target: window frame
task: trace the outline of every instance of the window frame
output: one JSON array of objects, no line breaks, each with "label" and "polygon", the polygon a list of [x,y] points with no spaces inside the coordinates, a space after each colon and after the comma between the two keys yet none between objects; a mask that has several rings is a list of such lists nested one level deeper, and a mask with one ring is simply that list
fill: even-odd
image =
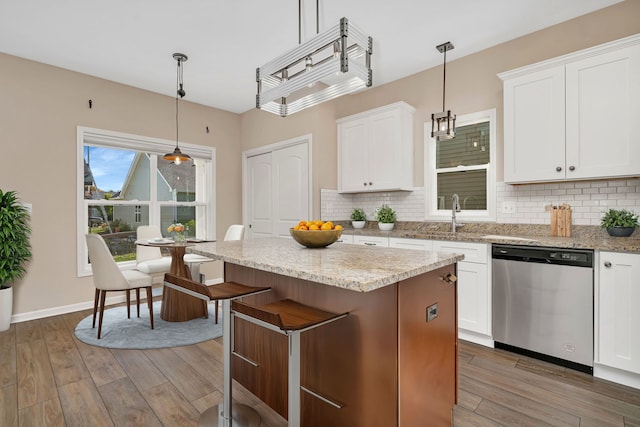
[{"label": "window frame", "polygon": [[[124,205],[139,206],[149,206],[149,224],[160,225],[160,208],[168,206],[192,206],[197,207],[204,206],[207,211],[204,219],[206,223],[206,233],[203,237],[208,240],[216,240],[216,187],[215,174],[216,148],[179,142],[181,148],[193,158],[201,159],[207,161],[205,168],[205,180],[207,184],[204,193],[204,201],[185,202],[159,201],[157,197],[157,157],[152,157],[152,172],[150,178],[150,201],[133,200],[129,201],[125,200],[110,201],[85,199],[84,188],[84,146],[88,145],[130,150],[162,156],[165,152],[171,152],[175,147],[175,141],[86,127],[77,126],[77,160],[76,197],[77,211],[76,215],[77,231],[76,245],[77,249],[77,276],[82,277],[92,275],[91,265],[88,261],[88,253],[85,238],[85,233],[89,226],[86,212],[89,205]],[[118,262],[120,270],[135,269],[135,261]]]},{"label": "window frame", "polygon": [[496,153],[497,139],[496,109],[495,108],[457,116],[456,127],[465,126],[489,121],[489,164],[461,167],[436,169],[436,139],[431,137],[431,122],[424,122],[424,146],[425,220],[446,221],[451,218],[451,209],[438,209],[437,190],[437,172],[451,172],[467,170],[479,170],[486,169],[486,181],[487,209],[482,211],[476,210],[463,210],[455,215],[458,219],[479,222],[495,222],[497,217],[496,206]]}]

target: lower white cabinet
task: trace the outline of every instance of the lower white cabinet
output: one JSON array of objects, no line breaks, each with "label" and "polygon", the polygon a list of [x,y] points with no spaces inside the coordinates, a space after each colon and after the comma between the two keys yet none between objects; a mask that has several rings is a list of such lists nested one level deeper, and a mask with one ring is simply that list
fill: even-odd
[{"label": "lower white cabinet", "polygon": [[493,347],[491,324],[491,303],[490,256],[490,244],[444,241],[433,241],[433,251],[444,252],[463,253],[466,258],[458,263],[458,320],[459,338],[487,346]]},{"label": "lower white cabinet", "polygon": [[489,260],[490,253],[488,244],[445,241],[436,241],[421,239],[397,238],[389,238],[389,247],[423,250],[431,250],[441,252],[461,253],[465,254],[465,260],[458,262],[457,269],[458,280],[457,284],[458,294],[458,325],[460,338],[483,345],[493,347],[491,327],[491,283],[489,273]]},{"label": "lower white cabinet", "polygon": [[335,242],[338,243],[344,243],[353,244],[353,235],[348,235],[342,234],[340,238]]},{"label": "lower white cabinet", "polygon": [[353,238],[353,243],[362,245],[373,246],[389,247],[389,237],[372,236],[354,235]]},{"label": "lower white cabinet", "polygon": [[414,249],[421,250],[432,250],[433,246],[433,241],[424,239],[400,238],[395,238],[391,237],[393,238],[389,238],[389,247],[396,248]]},{"label": "lower white cabinet", "polygon": [[605,252],[600,252],[596,269],[598,277],[598,283],[596,307],[596,329],[597,345],[596,364],[593,375],[640,388],[640,307],[640,254]]}]

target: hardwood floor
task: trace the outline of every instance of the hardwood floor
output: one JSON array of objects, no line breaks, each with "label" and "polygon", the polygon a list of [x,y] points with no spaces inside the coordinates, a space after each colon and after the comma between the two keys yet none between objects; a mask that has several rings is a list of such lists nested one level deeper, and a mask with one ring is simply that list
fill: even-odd
[{"label": "hardwood floor", "polygon": [[[73,332],[75,325],[91,311],[85,311],[15,324],[8,331],[0,332],[0,426],[29,426],[197,426],[200,412],[222,401],[222,347],[220,338],[190,346],[152,350],[111,350],[90,346],[77,340]],[[454,427],[521,426],[640,427],[640,391],[597,379],[585,374],[503,351],[461,342],[459,349],[459,402],[454,411]],[[263,426],[286,427],[286,421],[236,384],[233,397],[238,401],[255,407],[263,416]]]}]

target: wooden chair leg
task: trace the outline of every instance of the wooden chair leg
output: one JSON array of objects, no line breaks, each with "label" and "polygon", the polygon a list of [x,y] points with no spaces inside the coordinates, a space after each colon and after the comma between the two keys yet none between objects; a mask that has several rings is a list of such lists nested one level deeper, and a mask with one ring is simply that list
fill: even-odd
[{"label": "wooden chair leg", "polygon": [[100,294],[100,311],[99,318],[98,333],[97,338],[100,339],[101,337],[101,331],[103,320],[103,316],[106,297],[106,295],[107,291],[101,289]]},{"label": "wooden chair leg", "polygon": [[136,291],[136,296],[137,312],[137,316],[139,319],[140,315],[140,288],[136,288],[135,293]]},{"label": "wooden chair leg", "polygon": [[152,293],[152,287],[150,286],[146,287],[147,299],[147,304],[149,308],[150,320],[151,329],[153,330],[154,328],[153,306]]},{"label": "wooden chair leg", "polygon": [[203,299],[204,311],[204,318],[207,319],[209,318],[208,305],[208,301],[204,301]]},{"label": "wooden chair leg", "polygon": [[215,302],[214,300],[215,308],[215,324],[218,324],[218,315],[219,305],[217,299]]},{"label": "wooden chair leg", "polygon": [[130,318],[130,289],[129,289],[125,291],[126,295],[127,313],[127,317]]},{"label": "wooden chair leg", "polygon": [[97,309],[98,311],[98,306],[100,291],[101,290],[97,289],[95,291],[94,298],[93,317],[92,328],[95,328],[96,319]]}]

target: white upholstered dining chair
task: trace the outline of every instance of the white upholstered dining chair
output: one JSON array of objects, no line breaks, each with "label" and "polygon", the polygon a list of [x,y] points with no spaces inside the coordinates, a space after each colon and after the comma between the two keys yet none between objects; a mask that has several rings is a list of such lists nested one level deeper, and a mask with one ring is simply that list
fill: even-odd
[{"label": "white upholstered dining chair", "polygon": [[[136,260],[137,264],[136,268],[140,271],[149,274],[162,273],[162,277],[166,273],[170,272],[171,260],[172,260],[171,256],[163,256],[159,247],[153,247],[141,245],[136,245]],[[147,225],[145,226],[138,226],[136,233],[136,239],[140,241],[143,240],[148,240],[162,237],[162,235],[159,227],[154,225]]]},{"label": "white upholstered dining chair", "polygon": [[152,291],[152,279],[150,275],[137,270],[120,270],[104,240],[99,234],[86,234],[86,241],[93,274],[93,280],[95,289],[93,316],[93,327],[95,328],[96,315],[99,303],[100,310],[97,337],[101,339],[101,334],[106,294],[110,291],[124,291],[126,295],[128,319],[130,317],[130,290],[136,290],[137,315],[140,316],[140,289],[145,287],[147,295],[147,304],[149,309],[151,329],[154,329]]}]

